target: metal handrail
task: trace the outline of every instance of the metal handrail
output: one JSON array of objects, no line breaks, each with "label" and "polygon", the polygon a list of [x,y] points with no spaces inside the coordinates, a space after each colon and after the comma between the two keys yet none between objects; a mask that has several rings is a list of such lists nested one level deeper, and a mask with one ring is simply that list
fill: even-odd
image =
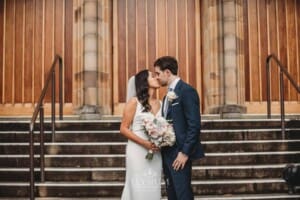
[{"label": "metal handrail", "polygon": [[300,93],[300,88],[294,80],[287,70],[287,68],[283,66],[283,65],[279,60],[274,54],[271,54],[267,57],[266,62],[267,74],[266,72],[267,80],[267,116],[269,120],[271,117],[271,108],[270,81],[270,60],[273,58],[279,67],[280,69],[280,103],[281,115],[280,113],[281,119],[281,127],[282,139],[284,139],[285,129],[285,118],[284,91],[284,84],[283,75],[285,75],[291,83],[298,93]]},{"label": "metal handrail", "polygon": [[44,161],[44,112],[43,101],[51,80],[52,87],[51,96],[52,94],[51,103],[51,113],[52,135],[52,141],[54,141],[55,127],[55,72],[55,68],[57,61],[59,64],[59,119],[62,120],[63,118],[63,112],[62,81],[62,58],[58,55],[56,55],[53,62],[45,83],[45,85],[39,98],[39,100],[35,109],[32,116],[29,127],[30,143],[30,172],[30,200],[34,200],[35,196],[34,191],[34,187],[35,183],[34,182],[34,134],[35,122],[39,113],[40,119],[40,166],[41,182],[45,182]]}]

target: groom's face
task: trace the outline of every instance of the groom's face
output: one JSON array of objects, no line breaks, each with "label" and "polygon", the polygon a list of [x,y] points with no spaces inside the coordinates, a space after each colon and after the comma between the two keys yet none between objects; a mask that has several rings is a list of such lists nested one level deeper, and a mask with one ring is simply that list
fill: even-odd
[{"label": "groom's face", "polygon": [[168,76],[169,78],[167,71],[167,70],[162,71],[161,72],[160,67],[155,67],[155,72],[157,79],[159,82],[162,87],[163,85],[163,87],[168,85]]}]

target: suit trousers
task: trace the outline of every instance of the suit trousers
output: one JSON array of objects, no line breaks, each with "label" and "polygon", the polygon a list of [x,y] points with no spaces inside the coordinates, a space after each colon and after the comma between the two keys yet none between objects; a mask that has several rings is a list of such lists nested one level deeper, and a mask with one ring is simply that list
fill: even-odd
[{"label": "suit trousers", "polygon": [[163,164],[164,176],[168,198],[168,200],[193,200],[194,198],[192,189],[191,185],[191,181],[192,161],[189,159],[186,164],[184,168],[177,171],[173,170],[172,164],[176,157],[177,157],[177,153],[172,156],[162,153],[163,159]]}]

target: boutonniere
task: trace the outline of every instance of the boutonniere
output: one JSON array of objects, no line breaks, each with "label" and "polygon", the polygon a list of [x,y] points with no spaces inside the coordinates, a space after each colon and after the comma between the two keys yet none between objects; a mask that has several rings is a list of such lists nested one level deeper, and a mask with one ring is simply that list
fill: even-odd
[{"label": "boutonniere", "polygon": [[177,98],[178,98],[178,97],[174,91],[169,91],[167,94],[167,99],[170,103],[171,102]]}]

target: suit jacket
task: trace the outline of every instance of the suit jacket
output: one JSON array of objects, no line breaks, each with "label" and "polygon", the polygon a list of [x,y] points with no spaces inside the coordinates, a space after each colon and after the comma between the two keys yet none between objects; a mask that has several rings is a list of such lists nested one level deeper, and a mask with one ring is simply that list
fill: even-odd
[{"label": "suit jacket", "polygon": [[[190,159],[198,159],[204,157],[204,152],[200,140],[201,117],[200,116],[200,102],[198,94],[196,90],[192,87],[186,83],[181,80],[176,84],[174,91],[178,97],[171,102],[170,101],[168,107],[167,116],[163,116],[173,124],[176,137],[176,144],[171,147],[166,147],[172,150],[177,152],[181,152],[189,156]],[[164,97],[164,103],[166,97]],[[164,153],[164,148],[162,152]],[[170,151],[165,151],[166,152]]]}]

